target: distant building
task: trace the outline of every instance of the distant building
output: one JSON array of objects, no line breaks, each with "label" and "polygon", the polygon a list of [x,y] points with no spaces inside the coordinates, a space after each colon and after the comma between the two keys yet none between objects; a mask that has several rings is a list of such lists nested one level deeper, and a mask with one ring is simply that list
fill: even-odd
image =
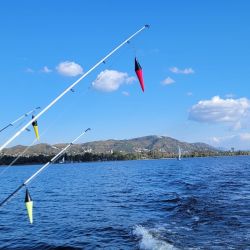
[{"label": "distant building", "polygon": [[85,148],[83,149],[84,153],[92,153],[92,149],[90,148]]}]

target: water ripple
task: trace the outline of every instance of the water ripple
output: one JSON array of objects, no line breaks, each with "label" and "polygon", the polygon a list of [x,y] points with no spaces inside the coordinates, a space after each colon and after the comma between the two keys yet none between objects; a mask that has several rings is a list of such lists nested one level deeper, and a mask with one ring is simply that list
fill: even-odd
[{"label": "water ripple", "polygon": [[[205,158],[183,159],[182,161],[166,160],[133,161],[54,165],[42,174],[28,187],[34,202],[34,225],[29,225],[24,204],[24,191],[20,193],[0,210],[0,249],[139,249],[155,250],[164,249],[250,249],[250,218],[249,214],[250,200],[250,157],[223,157],[219,158]],[[3,199],[25,179],[36,170],[38,166],[18,166],[9,169],[1,180],[0,185],[0,199]]]}]

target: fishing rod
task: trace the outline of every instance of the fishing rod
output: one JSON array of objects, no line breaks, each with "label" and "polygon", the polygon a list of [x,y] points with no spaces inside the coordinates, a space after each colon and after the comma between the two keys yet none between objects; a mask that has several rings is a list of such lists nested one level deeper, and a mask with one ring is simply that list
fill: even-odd
[{"label": "fishing rod", "polygon": [[2,207],[7,202],[16,194],[24,187],[28,185],[28,183],[32,180],[46,168],[51,164],[55,162],[62,154],[78,140],[85,134],[92,129],[88,128],[70,143],[65,147],[57,154],[48,162],[44,165],[38,170],[30,177],[25,181],[13,192],[5,199],[0,203],[0,207]]},{"label": "fishing rod", "polygon": [[8,140],[0,147],[0,152],[8,145],[25,130],[29,126],[41,116],[55,104],[68,92],[72,89],[82,80],[88,75],[96,68],[101,64],[105,62],[108,58],[123,46],[128,43],[133,38],[145,29],[150,27],[148,26],[150,25],[144,25],[143,27],[138,30],[133,34],[116,47],[103,58],[91,68],[77,80],[67,88],[49,104],[42,110],[31,120],[18,131]]},{"label": "fishing rod", "polygon": [[[8,166],[1,171],[0,172],[0,177],[13,165],[19,160],[21,156],[25,154],[30,148],[32,146],[37,142],[37,138],[35,138],[31,144],[30,144],[20,153],[18,155]],[[57,122],[60,117],[62,117],[63,113],[61,112],[54,120],[40,135],[40,137],[41,137],[46,134],[47,131]],[[76,101],[78,102],[81,100],[73,100],[73,102],[64,109],[64,112],[66,112],[66,110],[69,110],[75,105]],[[87,92],[89,90],[85,90],[85,91],[78,92],[81,96]],[[0,158],[1,160],[1,155]]]},{"label": "fishing rod", "polygon": [[33,113],[37,110],[41,108],[40,107],[36,107],[36,108],[24,114],[15,120],[10,123],[4,127],[0,129],[0,133],[9,127],[12,126],[19,121]]}]

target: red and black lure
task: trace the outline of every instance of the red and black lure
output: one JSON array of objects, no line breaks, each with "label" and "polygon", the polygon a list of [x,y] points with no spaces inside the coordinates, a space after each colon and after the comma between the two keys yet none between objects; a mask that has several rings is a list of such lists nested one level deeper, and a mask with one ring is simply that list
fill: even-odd
[{"label": "red and black lure", "polygon": [[137,60],[136,56],[135,58],[135,71],[141,86],[142,91],[144,92],[144,84],[143,73],[142,68]]}]

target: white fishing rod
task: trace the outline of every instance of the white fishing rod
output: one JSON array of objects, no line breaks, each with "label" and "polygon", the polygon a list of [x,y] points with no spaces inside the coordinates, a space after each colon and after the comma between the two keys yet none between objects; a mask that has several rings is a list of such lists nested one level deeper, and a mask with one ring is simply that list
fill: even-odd
[{"label": "white fishing rod", "polygon": [[103,58],[90,69],[77,80],[72,84],[57,97],[49,104],[42,110],[31,120],[24,126],[15,134],[0,147],[0,152],[8,145],[25,130],[29,126],[41,116],[57,102],[68,92],[72,89],[82,80],[88,75],[96,68],[101,64],[104,62],[113,54],[119,49],[127,43],[134,37],[144,30],[144,29],[149,28],[149,25],[144,25],[144,26],[129,37],[114,49]]},{"label": "white fishing rod", "polygon": [[41,108],[40,107],[36,107],[36,108],[24,114],[15,120],[10,123],[4,127],[0,129],[0,133],[9,127],[12,126],[19,121],[33,113],[37,110]]},{"label": "white fishing rod", "polygon": [[30,177],[25,181],[13,192],[5,199],[0,203],[0,207],[1,207],[7,202],[16,194],[24,187],[28,185],[28,183],[32,180],[46,168],[51,164],[55,162],[64,152],[78,140],[86,133],[91,129],[89,128],[88,128],[70,143],[65,147],[57,154],[48,162],[44,165],[38,170]]}]

